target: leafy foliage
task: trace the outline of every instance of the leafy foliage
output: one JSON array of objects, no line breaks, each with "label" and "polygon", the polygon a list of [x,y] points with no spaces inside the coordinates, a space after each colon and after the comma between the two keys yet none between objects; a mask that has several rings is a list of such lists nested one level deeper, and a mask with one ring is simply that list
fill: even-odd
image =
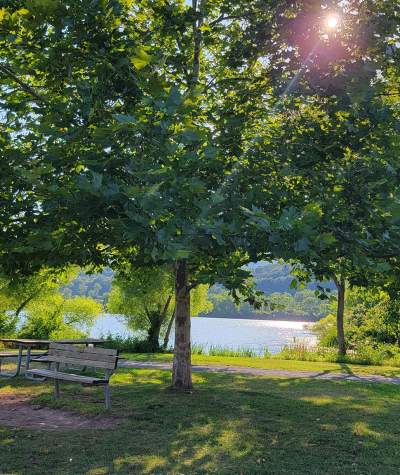
[{"label": "leafy foliage", "polygon": [[[400,316],[398,303],[398,299],[389,296],[389,294],[377,288],[364,289],[360,288],[353,288],[348,294],[346,299],[345,326],[348,341],[351,348],[360,349],[363,347],[369,347],[377,349],[384,345],[388,353],[395,351],[391,349],[391,345],[396,345],[400,348],[400,332],[399,328]],[[313,326],[313,331],[318,335],[321,346],[333,346],[337,343],[336,334],[335,316],[331,314]]]},{"label": "leafy foliage", "polygon": [[[1,14],[0,35],[1,110],[5,120],[0,129],[3,159],[1,166],[0,260],[8,273],[30,273],[44,265],[57,266],[67,263],[122,266],[125,260],[138,266],[180,264],[183,274],[182,299],[177,298],[177,306],[182,312],[177,329],[188,324],[189,289],[196,284],[222,283],[235,296],[240,295],[250,303],[256,303],[257,292],[249,284],[249,272],[241,267],[248,262],[271,258],[298,259],[307,273],[330,279],[333,273],[356,284],[367,272],[395,267],[398,250],[398,103],[391,95],[398,79],[398,19],[393,0],[366,1],[354,0],[341,4],[343,18],[337,35],[323,29],[327,9],[322,1],[266,2],[193,0],[191,7],[181,0],[132,3],[128,1],[108,0],[97,2],[33,0],[7,3]],[[189,368],[190,341],[187,334],[177,358]]]},{"label": "leafy foliage", "polygon": [[102,312],[102,306],[97,302],[92,299],[85,297],[76,297],[68,300],[58,293],[53,294],[41,299],[36,300],[27,307],[27,316],[19,332],[19,337],[30,338],[48,339],[67,338],[78,338],[87,335],[96,318]]}]

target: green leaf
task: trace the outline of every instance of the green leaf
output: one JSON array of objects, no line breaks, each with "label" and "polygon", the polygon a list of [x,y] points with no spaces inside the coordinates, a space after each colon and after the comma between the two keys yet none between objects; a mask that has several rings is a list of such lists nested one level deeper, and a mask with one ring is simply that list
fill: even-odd
[{"label": "green leaf", "polygon": [[146,52],[144,48],[139,47],[135,49],[135,56],[131,58],[131,62],[134,66],[136,69],[140,70],[147,66],[151,61],[151,55],[150,55]]},{"label": "green leaf", "polygon": [[295,251],[302,252],[308,250],[310,243],[309,239],[305,238],[302,238],[296,242],[294,247],[295,249]]},{"label": "green leaf", "polygon": [[182,101],[182,96],[178,88],[174,86],[173,88],[172,86],[166,105],[168,110],[171,112],[175,111]]},{"label": "green leaf", "polygon": [[298,281],[295,279],[293,279],[290,284],[289,288],[292,289],[297,289],[298,287]]},{"label": "green leaf", "polygon": [[205,158],[210,159],[215,159],[218,151],[219,150],[215,147],[211,146],[207,146],[204,150],[204,154]]},{"label": "green leaf", "polygon": [[180,249],[176,251],[175,255],[177,259],[188,259],[190,256],[190,250],[186,249]]},{"label": "green leaf", "polygon": [[187,129],[183,131],[181,135],[185,143],[189,143],[198,142],[200,138],[198,134],[195,130],[191,129]]},{"label": "green leaf", "polygon": [[117,122],[122,123],[131,123],[136,121],[134,120],[136,120],[134,116],[127,114],[113,114],[112,116]]}]

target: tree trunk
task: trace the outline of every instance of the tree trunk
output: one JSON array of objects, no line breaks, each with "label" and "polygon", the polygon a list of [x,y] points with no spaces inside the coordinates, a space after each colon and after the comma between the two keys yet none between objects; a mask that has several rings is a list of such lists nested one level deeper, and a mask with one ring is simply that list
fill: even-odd
[{"label": "tree trunk", "polygon": [[146,310],[146,311],[150,325],[148,332],[149,351],[154,353],[160,351],[160,336],[161,328],[166,318],[169,306],[172,299],[172,295],[168,296],[168,297],[163,309],[162,312],[150,311]]},{"label": "tree trunk", "polygon": [[159,340],[160,336],[160,332],[162,323],[161,314],[158,319],[154,315],[151,321],[151,324],[148,331],[148,337],[149,351],[153,353],[159,352],[160,348]]},{"label": "tree trunk", "polygon": [[175,341],[173,365],[173,373],[172,386],[174,389],[187,390],[192,388],[191,361],[191,341],[190,328],[191,324],[190,317],[190,291],[188,283],[188,273],[186,261],[181,260],[176,262],[175,273],[175,299],[176,303],[175,312]]},{"label": "tree trunk", "polygon": [[175,317],[175,307],[174,309],[170,319],[167,329],[164,339],[163,346],[163,350],[166,350],[168,345],[170,335],[172,327]]},{"label": "tree trunk", "polygon": [[338,291],[337,304],[338,302],[337,309],[337,329],[338,349],[338,353],[341,357],[346,355],[346,346],[344,328],[344,318],[345,296],[345,281],[342,276],[338,279],[335,279],[335,283]]}]

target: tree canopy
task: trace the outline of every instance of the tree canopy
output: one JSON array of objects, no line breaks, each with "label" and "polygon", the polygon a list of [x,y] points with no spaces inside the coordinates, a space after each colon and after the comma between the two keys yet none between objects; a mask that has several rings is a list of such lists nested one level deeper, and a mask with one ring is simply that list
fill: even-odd
[{"label": "tree canopy", "polygon": [[[0,108],[5,119],[0,128],[2,159],[0,263],[8,273],[28,273],[45,265],[53,266],[73,262],[83,265],[175,265],[176,325],[173,386],[190,389],[190,290],[198,284],[219,282],[253,302],[255,293],[248,290],[248,275],[242,264],[262,258],[285,257],[311,262],[322,251],[336,257],[344,236],[336,237],[332,229],[341,223],[352,222],[351,232],[345,247],[356,260],[365,254],[363,239],[380,251],[388,216],[394,214],[397,200],[383,201],[390,195],[385,191],[373,198],[385,165],[389,184],[396,182],[397,170],[392,158],[393,106],[386,97],[388,82],[395,84],[398,22],[392,0],[369,1],[353,0],[342,5],[340,28],[335,34],[326,29],[326,16],[332,8],[322,2],[193,0],[190,6],[184,2],[108,0],[90,2],[31,0],[11,2],[0,10]],[[347,186],[353,173],[361,169],[367,182],[367,211],[358,222],[355,206],[348,206]]]}]

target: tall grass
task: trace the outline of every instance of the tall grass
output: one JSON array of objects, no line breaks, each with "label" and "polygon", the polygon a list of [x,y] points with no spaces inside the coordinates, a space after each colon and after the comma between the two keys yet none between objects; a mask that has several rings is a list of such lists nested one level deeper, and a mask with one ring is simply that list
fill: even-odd
[{"label": "tall grass", "polygon": [[[292,343],[285,345],[279,353],[271,355],[267,347],[261,353],[255,349],[246,347],[233,348],[216,345],[192,344],[192,355],[204,355],[220,357],[255,358],[271,358],[275,359],[317,362],[347,363],[365,365],[373,365],[380,366],[384,365],[400,367],[400,348],[394,345],[383,345],[376,347],[365,345],[349,350],[346,356],[339,356],[336,348],[329,347],[313,346],[302,340],[293,339]],[[148,353],[149,351],[147,342],[135,337],[127,337],[108,335],[105,339],[107,347],[119,349],[121,352],[132,353]],[[173,351],[171,347],[164,352],[170,353]]]},{"label": "tall grass", "polygon": [[304,342],[293,341],[293,343],[285,346],[274,358],[288,360],[323,362],[346,363],[364,365],[373,365],[380,366],[384,365],[400,367],[400,349],[392,345],[382,345],[375,347],[369,346],[364,344],[357,348],[349,349],[345,357],[338,355],[337,349],[331,347],[311,346]]},{"label": "tall grass", "polygon": [[256,350],[249,348],[243,347],[239,347],[234,349],[227,347],[216,345],[212,345],[192,344],[192,354],[197,355],[221,356],[228,357],[256,357],[260,356]]}]

